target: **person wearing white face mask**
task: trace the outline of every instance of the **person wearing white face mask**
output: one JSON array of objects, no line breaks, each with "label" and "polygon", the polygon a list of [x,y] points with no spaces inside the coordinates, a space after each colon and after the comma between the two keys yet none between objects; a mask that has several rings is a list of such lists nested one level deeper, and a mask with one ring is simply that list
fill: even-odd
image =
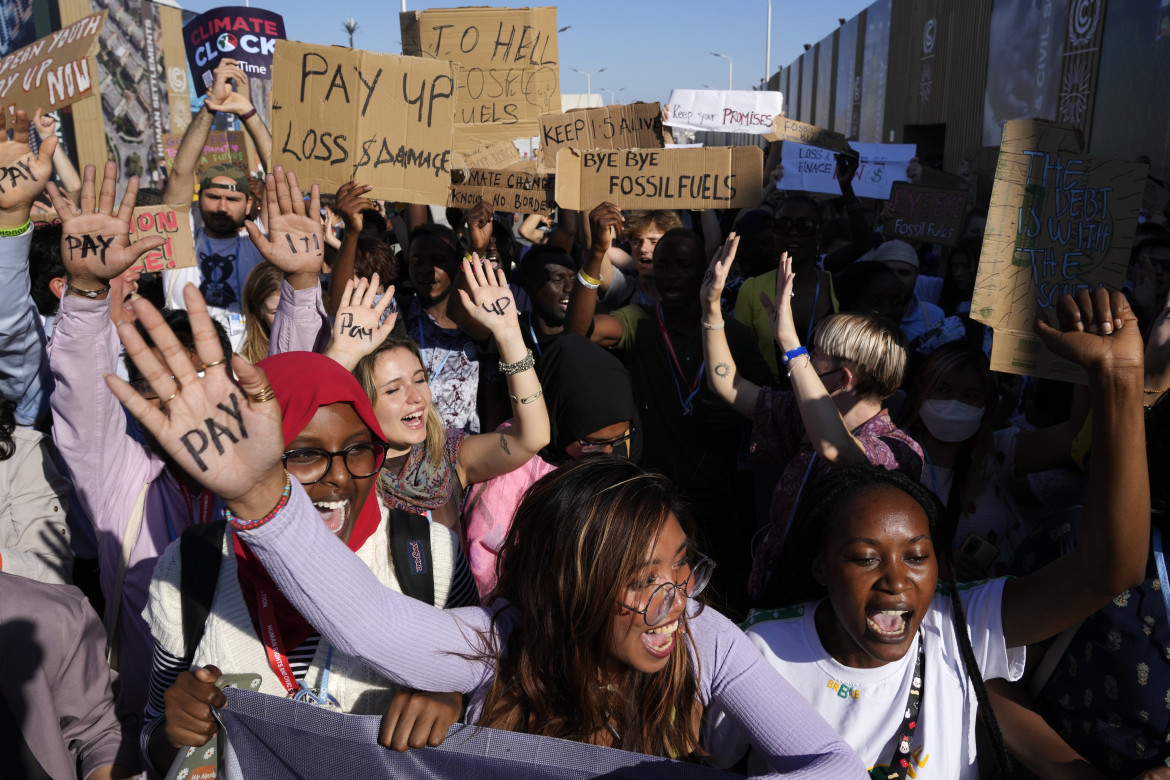
[{"label": "person wearing white face mask", "polygon": [[1059,467],[1070,460],[1071,440],[1084,422],[1084,413],[1074,404],[1073,420],[1041,430],[1024,430],[1012,427],[993,432],[990,413],[998,402],[998,391],[986,357],[980,349],[962,340],[945,344],[931,353],[920,371],[899,424],[921,444],[925,456],[921,480],[946,506],[944,530],[951,530],[957,577],[961,582],[1003,574],[1014,548],[1031,530],[1016,507],[1008,483],[1013,477]]}]

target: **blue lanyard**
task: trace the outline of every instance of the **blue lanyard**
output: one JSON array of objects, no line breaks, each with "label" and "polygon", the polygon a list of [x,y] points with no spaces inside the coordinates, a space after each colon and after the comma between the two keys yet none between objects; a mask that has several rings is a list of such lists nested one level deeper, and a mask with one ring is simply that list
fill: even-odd
[{"label": "blue lanyard", "polygon": [[536,333],[532,324],[531,314],[528,321],[528,327],[532,340],[534,349],[535,349],[537,357],[542,357],[543,355]]},{"label": "blue lanyard", "polygon": [[1170,616],[1170,578],[1167,574],[1167,569],[1160,530],[1156,526],[1152,527],[1153,545],[1153,549],[1160,585],[1160,590],[1166,611],[1168,616]]},{"label": "blue lanyard", "polygon": [[[437,369],[433,371],[430,371],[429,359],[427,367],[430,374],[429,381],[435,381],[442,372],[446,363],[454,350],[454,347],[448,349]],[[420,351],[423,355],[426,361],[426,345],[425,332],[423,318],[428,317],[425,311],[420,315],[419,322],[419,337]]]},{"label": "blue lanyard", "polygon": [[676,373],[672,371],[671,375],[675,385],[679,401],[682,407],[684,416],[688,416],[692,415],[694,410],[693,401],[699,392],[702,386],[702,378],[705,372],[705,360],[701,365],[697,377],[697,382],[694,388],[688,396],[684,399]]},{"label": "blue lanyard", "polygon": [[336,699],[328,695],[328,687],[333,649],[331,643],[328,648],[326,661],[321,676],[321,685],[319,691],[315,692],[307,686],[304,680],[300,680],[300,689],[293,697],[294,701],[308,703],[317,706],[340,706]]}]

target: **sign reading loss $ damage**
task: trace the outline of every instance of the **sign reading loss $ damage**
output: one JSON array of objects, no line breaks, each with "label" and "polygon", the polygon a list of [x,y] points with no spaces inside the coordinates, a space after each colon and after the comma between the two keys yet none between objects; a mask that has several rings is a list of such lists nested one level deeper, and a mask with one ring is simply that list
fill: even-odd
[{"label": "sign reading loss $ damage", "polygon": [[1076,366],[1049,353],[1030,328],[1037,311],[1047,310],[1050,316],[1061,294],[1103,285],[1119,290],[1123,282],[1147,177],[1147,165],[1084,155],[1080,134],[1070,127],[1040,120],[1012,120],[1005,123],[971,309],[971,317],[995,328],[991,364],[993,370],[1070,381],[1084,381],[1083,372]]},{"label": "sign reading loss $ damage", "polygon": [[739,207],[757,204],[762,183],[763,153],[758,146],[675,149],[579,150],[562,148],[557,156],[556,201],[563,208],[589,210],[605,200],[623,208],[656,209],[696,209]]},{"label": "sign reading loss $ damage", "polygon": [[92,94],[97,71],[95,58],[99,35],[107,12],[103,11],[80,20],[6,56],[0,62],[0,104],[5,106],[10,115],[23,108],[31,118],[40,106],[46,113],[71,104]]},{"label": "sign reading loss $ damage", "polygon": [[372,186],[371,198],[406,202],[443,203],[447,200],[451,166],[451,145],[455,106],[455,73],[452,63],[280,40],[275,49],[272,118],[274,161],[296,171],[303,182],[318,182],[327,192],[354,178]]}]

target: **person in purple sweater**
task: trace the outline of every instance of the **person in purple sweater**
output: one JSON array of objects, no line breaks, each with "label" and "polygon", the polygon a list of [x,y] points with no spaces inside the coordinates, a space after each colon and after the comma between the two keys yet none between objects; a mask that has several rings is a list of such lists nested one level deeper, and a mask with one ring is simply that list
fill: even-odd
[{"label": "person in purple sweater", "polygon": [[[395,681],[423,691],[459,691],[468,695],[468,722],[685,759],[701,757],[700,731],[706,708],[717,704],[747,733],[775,770],[790,778],[865,778],[862,762],[784,680],[769,668],[741,631],[721,615],[688,598],[700,592],[712,567],[688,542],[669,483],[622,459],[601,456],[584,460],[537,483],[521,505],[501,556],[499,596],[490,607],[439,611],[386,589],[323,525],[301,486],[283,470],[280,412],[263,372],[236,355],[231,362],[239,383],[231,381],[202,298],[194,288],[185,290],[203,377],[154,307],[142,299],[132,305],[161,354],[150,350],[134,327],[118,328],[129,356],[168,402],[165,414],[116,377],[105,378],[114,395],[198,481],[224,498],[228,517],[291,602],[341,652],[358,656]],[[191,451],[198,430],[216,436],[220,446]],[[305,209],[299,191],[280,199],[280,209]]]}]

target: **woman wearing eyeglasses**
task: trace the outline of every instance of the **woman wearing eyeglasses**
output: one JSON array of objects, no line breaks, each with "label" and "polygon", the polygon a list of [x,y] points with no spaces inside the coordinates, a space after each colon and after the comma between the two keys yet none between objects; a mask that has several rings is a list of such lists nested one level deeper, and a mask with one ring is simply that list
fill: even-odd
[{"label": "woman wearing eyeglasses", "polygon": [[550,444],[518,469],[468,488],[469,497],[463,513],[467,539],[467,556],[481,596],[486,597],[495,585],[498,553],[524,492],[540,478],[560,466],[585,456],[599,453],[623,455],[637,461],[641,450],[637,413],[629,373],[617,357],[580,334],[567,334],[559,337],[546,348],[537,369],[545,394],[551,431]]},{"label": "woman wearing eyeglasses", "polygon": [[[362,714],[382,714],[398,687],[382,675],[373,673],[361,660],[334,648],[287,600],[243,540],[230,531],[221,536],[221,555],[208,617],[196,648],[185,647],[184,612],[197,597],[192,573],[183,571],[184,560],[192,561],[190,534],[166,549],[152,579],[146,615],[154,641],[154,659],[142,743],[144,752],[158,770],[163,772],[181,747],[204,745],[217,728],[207,705],[224,701],[214,684],[220,674],[261,672],[260,691]],[[345,369],[325,356],[295,351],[261,361],[281,410],[285,448],[281,459],[291,478],[303,486],[323,528],[343,543],[385,587],[402,590],[392,557],[390,514],[373,489],[387,449],[377,420],[361,387]],[[461,606],[475,601],[473,593],[458,593],[459,570],[468,579],[455,534],[439,524],[430,524],[429,535],[435,606]],[[239,429],[222,426],[213,428],[224,444],[240,437]]]}]

